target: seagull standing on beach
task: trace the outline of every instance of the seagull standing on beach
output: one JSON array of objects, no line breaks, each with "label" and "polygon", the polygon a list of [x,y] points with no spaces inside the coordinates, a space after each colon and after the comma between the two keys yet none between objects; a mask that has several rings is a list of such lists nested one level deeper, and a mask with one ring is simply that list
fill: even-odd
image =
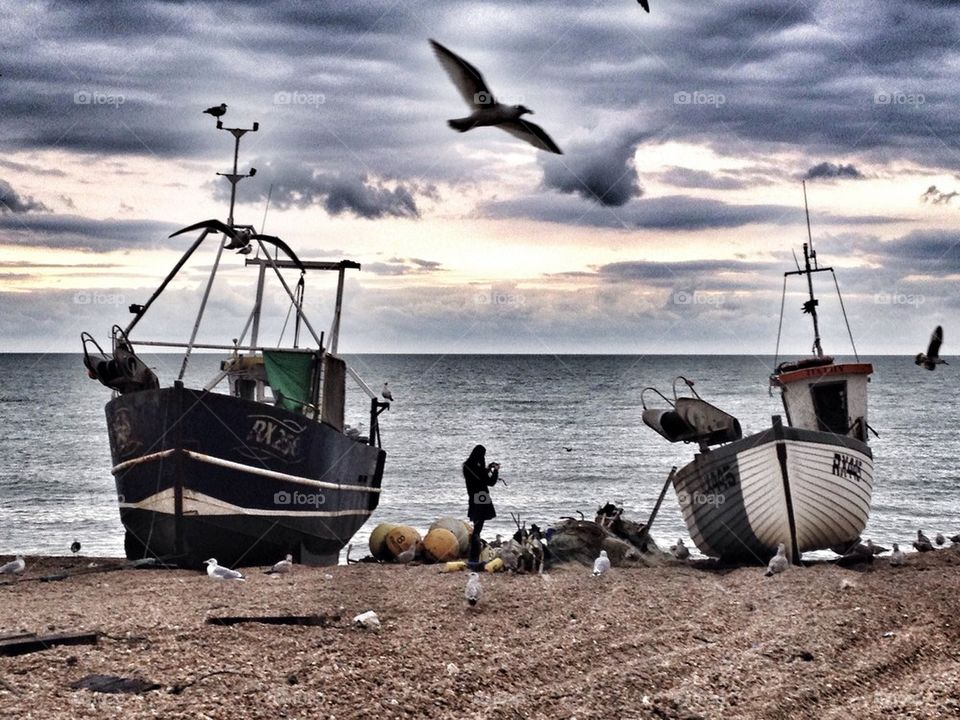
[{"label": "seagull standing on beach", "polygon": [[946,540],[942,533],[938,532],[935,537],[935,542],[937,546],[942,546],[945,544]]},{"label": "seagull standing on beach", "polygon": [[678,542],[677,545],[671,547],[671,551],[676,559],[683,561],[687,560],[690,555],[689,549],[684,545],[682,538],[678,538]]},{"label": "seagull standing on beach", "polygon": [[393,395],[388,386],[388,382],[385,382],[382,390],[381,394],[384,399],[388,401],[393,401],[394,399]]},{"label": "seagull standing on beach", "polygon": [[476,606],[479,602],[481,598],[482,592],[478,573],[472,571],[467,580],[464,596],[468,604],[472,607]]},{"label": "seagull standing on beach", "polygon": [[205,114],[209,114],[214,117],[218,119],[225,115],[227,107],[226,103],[222,103],[218,106],[214,106],[207,109],[202,112]]},{"label": "seagull standing on beach", "polygon": [[913,547],[919,552],[926,552],[934,550],[933,545],[928,537],[919,529],[917,535],[917,540],[913,542]]},{"label": "seagull standing on beach", "polygon": [[293,565],[293,557],[291,554],[287,554],[284,560],[275,563],[270,569],[263,571],[267,574],[283,574],[291,572]]},{"label": "seagull standing on beach", "polygon": [[465,132],[479,126],[492,126],[497,127],[542,150],[558,154],[563,154],[560,149],[541,127],[521,118],[525,114],[533,114],[533,111],[521,104],[510,106],[497,102],[477,68],[439,43],[431,39],[430,43],[436,56],[465,101],[473,111],[468,117],[458,119],[448,120],[448,126],[460,132]]},{"label": "seagull standing on beach", "polygon": [[790,564],[785,551],[785,544],[781,542],[778,546],[777,554],[769,561],[767,570],[765,574],[768,577],[784,572],[789,568]]},{"label": "seagull standing on beach", "polygon": [[610,570],[611,564],[609,559],[605,550],[601,550],[599,555],[595,560],[593,567],[593,575],[598,576],[603,574]]},{"label": "seagull standing on beach", "polygon": [[889,564],[892,566],[899,566],[903,565],[905,561],[905,557],[904,553],[900,550],[897,543],[893,543],[893,550],[891,555],[889,559]]},{"label": "seagull standing on beach", "polygon": [[942,326],[937,326],[933,332],[926,352],[917,354],[915,360],[915,364],[919,366],[922,365],[928,370],[933,371],[938,364],[949,364],[939,357],[940,348],[943,341],[943,331]]},{"label": "seagull standing on beach", "polygon": [[220,566],[215,558],[211,558],[206,561],[207,567],[207,573],[210,578],[217,580],[245,580],[245,576],[238,571],[226,567]]},{"label": "seagull standing on beach", "polygon": [[25,561],[21,555],[17,555],[15,559],[7,563],[0,567],[0,575],[8,574],[17,575],[23,573],[26,567]]},{"label": "seagull standing on beach", "polygon": [[72,544],[71,543],[70,549],[74,556],[78,554],[81,548],[81,543],[75,538]]},{"label": "seagull standing on beach", "polygon": [[506,570],[511,571],[516,571],[519,565],[519,556],[511,541],[501,547],[500,557]]},{"label": "seagull standing on beach", "polygon": [[397,555],[395,559],[396,563],[407,564],[411,562],[415,559],[418,548],[418,543],[414,542],[408,548]]}]

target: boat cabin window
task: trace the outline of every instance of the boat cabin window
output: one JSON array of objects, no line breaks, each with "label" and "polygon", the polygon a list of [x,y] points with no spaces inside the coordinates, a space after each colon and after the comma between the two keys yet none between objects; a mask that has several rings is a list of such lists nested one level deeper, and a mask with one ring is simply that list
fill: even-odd
[{"label": "boat cabin window", "polygon": [[811,390],[814,408],[820,430],[842,435],[846,435],[849,429],[847,391],[847,384],[845,380],[836,382],[818,383],[811,386]]}]

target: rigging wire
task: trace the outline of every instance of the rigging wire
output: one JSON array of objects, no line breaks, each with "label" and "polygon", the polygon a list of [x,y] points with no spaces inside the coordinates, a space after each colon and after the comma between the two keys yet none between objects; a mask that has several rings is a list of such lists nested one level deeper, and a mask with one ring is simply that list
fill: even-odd
[{"label": "rigging wire", "polygon": [[831,267],[831,274],[833,277],[838,297],[848,333],[849,338],[853,349],[856,360],[859,362],[859,356],[855,344],[843,301],[836,275]]}]

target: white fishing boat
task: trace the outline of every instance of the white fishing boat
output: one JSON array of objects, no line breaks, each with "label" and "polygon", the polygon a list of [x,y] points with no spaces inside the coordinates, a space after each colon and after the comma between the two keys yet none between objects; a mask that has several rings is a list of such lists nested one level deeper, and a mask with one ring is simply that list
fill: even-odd
[{"label": "white fishing boat", "polygon": [[[672,442],[698,442],[699,450],[693,460],[673,475],[673,482],[690,536],[703,554],[725,560],[767,560],[783,542],[796,563],[802,553],[855,543],[868,522],[874,479],[873,456],[868,443],[867,388],[873,365],[857,360],[839,363],[822,351],[813,281],[816,273],[835,272],[829,267],[819,267],[811,241],[803,245],[804,267],[784,273],[784,294],[788,277],[797,275],[806,277],[809,298],[803,305],[803,312],[811,315],[814,331],[813,356],[777,365],[770,377],[770,387],[780,392],[787,420],[775,415],[770,428],[744,438],[738,420],[701,399],[690,382],[683,377],[693,396],[678,396],[676,381],[672,399],[649,387],[642,394],[644,423]],[[666,408],[647,408],[648,390],[668,403]]]}]

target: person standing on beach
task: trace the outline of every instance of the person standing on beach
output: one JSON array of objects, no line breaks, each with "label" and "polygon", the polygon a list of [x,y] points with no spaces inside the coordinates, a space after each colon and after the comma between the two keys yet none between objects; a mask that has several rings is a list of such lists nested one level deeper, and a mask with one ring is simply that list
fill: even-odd
[{"label": "person standing on beach", "polygon": [[493,462],[486,464],[484,446],[477,444],[463,465],[463,473],[468,494],[468,517],[474,525],[470,541],[469,562],[478,562],[480,554],[480,535],[485,521],[490,520],[496,517],[495,509],[489,493],[489,487],[497,483],[500,464]]}]

